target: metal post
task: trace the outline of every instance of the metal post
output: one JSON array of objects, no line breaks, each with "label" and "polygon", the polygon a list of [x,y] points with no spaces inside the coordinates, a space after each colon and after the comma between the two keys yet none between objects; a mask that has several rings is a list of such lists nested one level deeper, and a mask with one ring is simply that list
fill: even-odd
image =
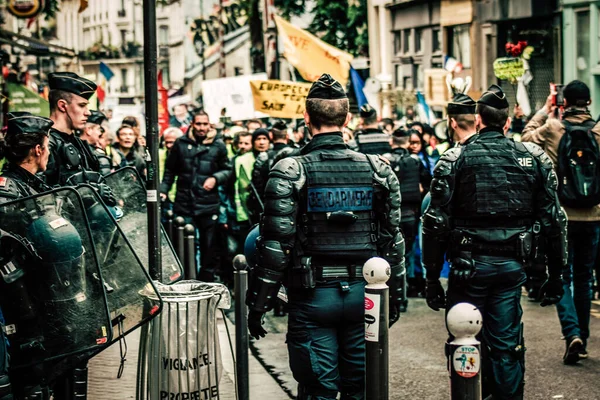
[{"label": "metal post", "polygon": [[144,73],[145,95],[145,113],[147,148],[150,155],[150,160],[147,165],[147,180],[146,184],[147,192],[148,227],[148,243],[149,271],[152,278],[162,282],[162,271],[160,233],[160,209],[158,199],[158,188],[159,184],[158,167],[159,154],[158,149],[159,136],[158,121],[158,98],[157,75],[156,0],[143,0],[144,38]]},{"label": "metal post", "polygon": [[182,265],[185,265],[184,238],[184,230],[185,222],[184,218],[179,216],[175,218],[174,223],[174,245],[176,253]]},{"label": "metal post", "polygon": [[236,339],[236,372],[237,400],[249,400],[249,361],[248,357],[249,339],[247,324],[247,316],[248,312],[247,307],[244,301],[248,287],[248,274],[246,256],[239,254],[233,259],[235,290],[235,317]]},{"label": "metal post", "polygon": [[194,225],[190,224],[186,224],[184,227],[184,246],[183,244],[184,252],[184,267],[185,275],[186,279],[197,279],[196,258],[195,233],[195,229]]},{"label": "metal post", "polygon": [[226,62],[225,39],[225,25],[224,20],[225,16],[223,0],[219,0],[219,30],[218,28],[219,36],[220,49],[219,68],[219,77],[222,78],[226,77]]},{"label": "metal post", "polygon": [[482,396],[481,379],[481,354],[480,343],[475,337],[482,328],[482,315],[474,305],[467,303],[460,303],[451,308],[446,317],[447,327],[450,333],[455,339],[447,345],[448,368],[450,372],[451,400],[481,400]]},{"label": "metal post", "polygon": [[174,240],[173,233],[173,224],[174,214],[172,210],[168,210],[166,211],[165,212],[165,220],[164,224],[163,224],[168,237],[171,240],[172,244]]},{"label": "metal post", "polygon": [[365,320],[366,374],[366,400],[389,400],[389,361],[388,342],[389,320],[389,289],[386,283],[390,276],[390,264],[380,257],[373,257],[366,262],[363,267],[363,274],[368,284],[365,289]]}]

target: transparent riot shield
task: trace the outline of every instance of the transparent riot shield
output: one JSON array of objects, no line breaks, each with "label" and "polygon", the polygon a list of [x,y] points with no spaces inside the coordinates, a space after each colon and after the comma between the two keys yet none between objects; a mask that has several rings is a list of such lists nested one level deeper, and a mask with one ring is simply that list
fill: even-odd
[{"label": "transparent riot shield", "polygon": [[113,338],[107,301],[94,243],[81,199],[75,190],[65,188],[26,198],[0,205],[0,306],[6,320],[6,332],[9,343],[11,371],[26,376],[26,370],[85,352],[99,351],[109,344]]},{"label": "transparent riot shield", "polygon": [[[111,188],[117,200],[117,205],[122,208],[123,215],[118,223],[139,256],[144,266],[148,269],[148,229],[146,195],[146,190],[141,178],[134,167],[127,167],[105,176],[106,182]],[[164,284],[174,283],[183,277],[183,270],[170,241],[162,225],[161,232],[162,275],[159,280]]]}]

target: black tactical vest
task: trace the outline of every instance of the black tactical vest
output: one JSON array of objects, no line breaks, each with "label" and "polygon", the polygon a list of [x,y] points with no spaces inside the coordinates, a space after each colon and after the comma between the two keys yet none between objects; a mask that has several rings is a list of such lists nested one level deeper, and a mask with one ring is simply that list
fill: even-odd
[{"label": "black tactical vest", "polygon": [[366,154],[373,154],[380,155],[391,152],[390,135],[387,134],[381,131],[371,130],[366,131],[360,131],[357,135],[355,140],[358,146],[359,152]]},{"label": "black tactical vest", "polygon": [[456,228],[482,227],[513,228],[531,226],[534,209],[535,184],[538,171],[537,160],[527,151],[523,144],[507,139],[499,132],[486,132],[462,149],[461,154],[455,165],[457,169],[452,204],[452,212]]},{"label": "black tactical vest", "polygon": [[402,153],[394,152],[391,157],[391,166],[399,181],[400,185],[402,206],[407,205],[421,204],[420,177],[420,171],[421,161],[413,157],[407,151]]},{"label": "black tactical vest", "polygon": [[318,151],[299,157],[298,162],[303,166],[307,180],[302,192],[300,201],[299,236],[303,254],[317,260],[329,260],[333,264],[339,263],[340,259],[345,259],[358,264],[377,254],[376,237],[378,227],[373,210],[374,199],[373,170],[366,156],[347,149],[335,151]]}]

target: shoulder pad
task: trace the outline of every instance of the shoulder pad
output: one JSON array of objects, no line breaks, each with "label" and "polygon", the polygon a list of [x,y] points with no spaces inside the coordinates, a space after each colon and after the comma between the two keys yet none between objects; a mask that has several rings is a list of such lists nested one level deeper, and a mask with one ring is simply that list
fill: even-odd
[{"label": "shoulder pad", "polygon": [[387,158],[381,155],[378,155],[378,158],[385,163],[389,165],[391,165],[390,160]]},{"label": "shoulder pad", "polygon": [[365,154],[370,163],[376,175],[382,178],[386,178],[391,172],[390,163],[387,159],[382,159],[382,157],[378,155]]},{"label": "shoulder pad", "polygon": [[441,161],[454,162],[458,159],[462,152],[462,147],[455,147],[447,150],[441,155],[440,160]]},{"label": "shoulder pad", "polygon": [[17,183],[13,179],[6,177],[0,177],[0,203],[6,202],[20,197],[19,189]]},{"label": "shoulder pad", "polygon": [[410,157],[411,157],[420,162],[421,161],[419,157],[415,154],[412,154],[411,152]]},{"label": "shoulder pad", "polygon": [[270,171],[269,176],[275,176],[286,179],[291,180],[296,180],[300,179],[302,172],[301,167],[296,157],[286,157],[276,163]]},{"label": "shoulder pad", "polygon": [[538,145],[532,142],[521,142],[521,144],[529,153],[535,157],[539,157],[545,154],[544,150]]}]

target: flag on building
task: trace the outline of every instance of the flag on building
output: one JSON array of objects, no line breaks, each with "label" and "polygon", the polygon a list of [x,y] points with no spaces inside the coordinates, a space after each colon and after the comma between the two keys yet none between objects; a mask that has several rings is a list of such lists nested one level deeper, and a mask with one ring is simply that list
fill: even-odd
[{"label": "flag on building", "polygon": [[352,67],[350,67],[350,74],[352,85],[355,95],[359,110],[363,105],[368,103],[367,99],[363,91],[365,85],[364,81],[358,72]]},{"label": "flag on building", "polygon": [[420,121],[425,122],[431,126],[433,122],[436,118],[435,115],[429,106],[423,94],[418,90],[416,94],[417,102],[417,110],[419,117]]},{"label": "flag on building", "polygon": [[114,75],[113,71],[103,62],[100,62],[99,69],[100,73],[105,77],[107,81],[110,81]]},{"label": "flag on building", "polygon": [[444,63],[444,69],[445,69],[450,72],[458,73],[462,71],[463,70],[463,66],[461,62],[454,58],[450,56],[445,56]]},{"label": "flag on building", "polygon": [[350,64],[353,58],[350,54],[326,43],[310,33],[291,24],[280,17],[274,16],[278,31],[284,45],[284,56],[288,61],[292,65],[296,68],[304,79],[311,82],[316,81],[323,73],[327,73],[340,82],[344,86],[348,83]]}]

